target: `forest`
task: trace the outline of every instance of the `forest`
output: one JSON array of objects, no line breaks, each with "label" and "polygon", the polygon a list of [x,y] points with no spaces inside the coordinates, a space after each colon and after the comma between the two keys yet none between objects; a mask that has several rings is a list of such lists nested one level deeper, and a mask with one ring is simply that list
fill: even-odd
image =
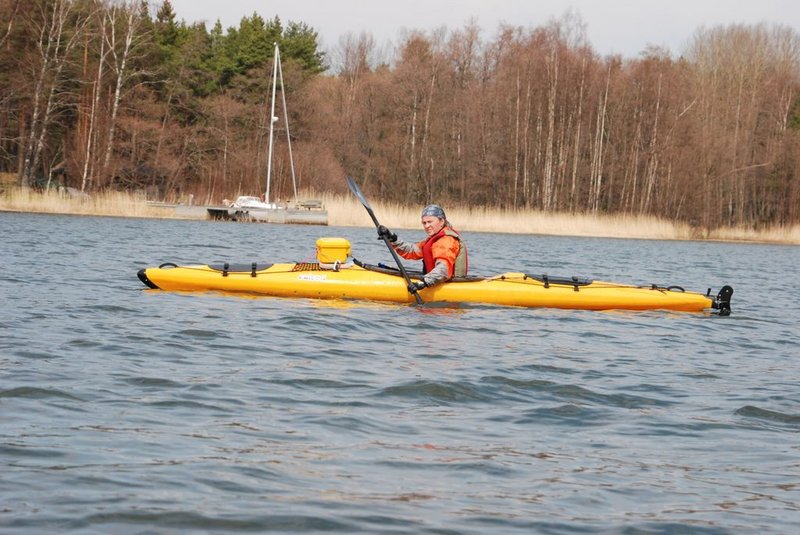
[{"label": "forest", "polygon": [[[256,13],[242,18],[237,28],[184,23],[168,0],[0,0],[0,171],[24,188],[70,187],[84,192],[127,191],[155,200],[179,201],[189,196],[205,204],[265,191],[274,43],[280,46],[294,163],[300,188],[318,192],[346,192],[345,176],[355,176],[369,196],[412,206],[427,203],[553,212],[651,215],[708,229],[731,225],[759,228],[800,223],[800,35],[794,28],[764,23],[698,28],[682,51],[648,47],[635,58],[599,55],[587,40],[584,22],[575,11],[537,27],[505,25],[487,30],[472,22],[460,28],[402,32],[387,52],[367,33],[345,35],[329,50],[321,50],[317,31],[304,23]],[[292,192],[287,145],[277,142],[272,189],[285,200]]]}]

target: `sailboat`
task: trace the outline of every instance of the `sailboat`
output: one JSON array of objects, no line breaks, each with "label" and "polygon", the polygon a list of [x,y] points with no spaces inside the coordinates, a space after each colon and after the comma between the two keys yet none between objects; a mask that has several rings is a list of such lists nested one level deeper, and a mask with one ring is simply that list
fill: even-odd
[{"label": "sailboat", "polygon": [[328,218],[322,202],[318,200],[298,200],[297,183],[294,166],[285,91],[281,90],[283,116],[294,195],[292,203],[283,204],[272,198],[271,188],[275,134],[275,126],[279,119],[275,114],[278,78],[283,89],[284,87],[279,45],[275,42],[271,98],[266,187],[262,198],[251,196],[240,196],[224,210],[217,208],[208,208],[209,215],[215,219],[219,218],[272,223],[285,223],[327,225]]}]

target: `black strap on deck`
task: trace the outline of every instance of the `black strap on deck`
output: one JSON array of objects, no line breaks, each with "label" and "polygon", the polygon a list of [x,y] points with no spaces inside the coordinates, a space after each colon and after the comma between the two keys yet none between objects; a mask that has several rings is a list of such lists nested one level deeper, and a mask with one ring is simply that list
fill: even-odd
[{"label": "black strap on deck", "polygon": [[575,276],[552,276],[545,274],[539,276],[535,275],[525,274],[524,277],[540,281],[544,284],[544,288],[550,288],[551,284],[568,286],[572,286],[574,291],[579,291],[579,287],[591,285],[594,280],[587,278],[582,278]]}]

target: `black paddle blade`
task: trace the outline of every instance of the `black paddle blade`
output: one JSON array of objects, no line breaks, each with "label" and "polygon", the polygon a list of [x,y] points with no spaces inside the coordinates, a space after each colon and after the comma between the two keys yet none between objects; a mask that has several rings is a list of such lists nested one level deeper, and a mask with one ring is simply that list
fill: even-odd
[{"label": "black paddle blade", "polygon": [[[362,192],[352,177],[348,176],[347,181],[350,190],[359,200],[365,208],[373,221],[376,228],[379,228],[380,225],[378,220]],[[411,281],[398,255],[387,238],[384,235],[382,238],[397,265],[399,270],[403,276],[406,283],[410,287]],[[419,295],[418,291],[414,290],[412,292],[418,305],[423,305],[424,303],[422,299]]]},{"label": "black paddle blade", "polygon": [[351,191],[359,200],[366,208],[371,209],[368,202],[358,186],[352,177],[348,176],[347,179],[348,185]]},{"label": "black paddle blade", "polygon": [[359,200],[365,208],[368,214],[373,221],[376,227],[378,227],[379,223],[373,211],[365,197],[356,183],[352,177],[348,176],[347,179],[348,185],[351,191]]}]

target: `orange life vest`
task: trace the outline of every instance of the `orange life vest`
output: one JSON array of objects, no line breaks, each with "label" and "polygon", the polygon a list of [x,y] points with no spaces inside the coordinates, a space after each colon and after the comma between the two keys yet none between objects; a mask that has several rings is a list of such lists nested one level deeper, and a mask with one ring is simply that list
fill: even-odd
[{"label": "orange life vest", "polygon": [[452,259],[452,263],[451,272],[448,274],[451,278],[455,276],[466,276],[468,269],[468,257],[466,247],[462,241],[459,234],[451,227],[445,227],[436,234],[427,239],[422,245],[423,272],[427,274],[434,268],[436,259],[433,254],[433,244],[446,235],[456,239],[459,244],[459,250],[455,259]]}]

